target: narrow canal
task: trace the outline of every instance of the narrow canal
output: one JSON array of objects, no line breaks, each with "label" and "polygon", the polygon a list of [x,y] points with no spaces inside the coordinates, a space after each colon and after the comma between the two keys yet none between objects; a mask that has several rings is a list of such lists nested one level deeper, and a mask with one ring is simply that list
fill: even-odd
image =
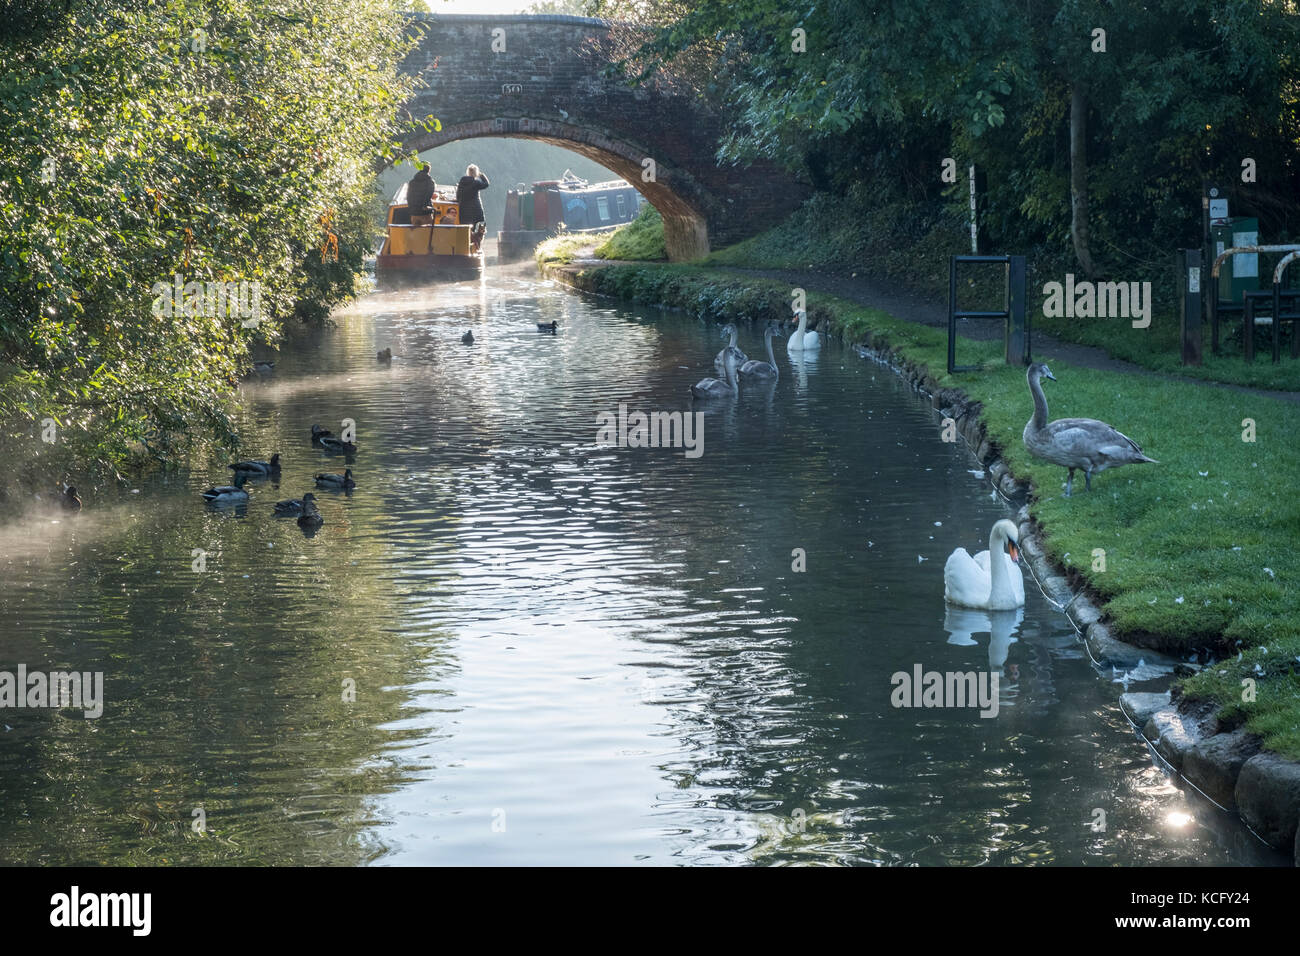
[{"label": "narrow canal", "polygon": [[[710,374],[721,343],[716,325],[583,301],[522,271],[436,291],[368,297],[330,329],[286,341],[273,375],[241,389],[249,457],[283,456],[280,481],[256,483],[246,509],[206,508],[199,491],[229,478],[222,464],[93,495],[75,519],[26,519],[0,532],[0,668],[102,670],[107,701],[100,719],[53,711],[0,711],[0,863],[629,864],[901,863],[1237,864],[1282,862],[1234,821],[1169,785],[1116,706],[1122,686],[1094,669],[1068,623],[1031,585],[1024,615],[945,611],[942,565],[955,546],[982,551],[994,520],[1009,515],[964,447],[941,443],[935,413],[890,372],[834,344],[794,366],[778,340],[779,383],[708,408],[699,458],[678,449],[612,448],[595,440],[599,412],[689,410],[688,385]],[[893,708],[891,674],[923,670],[1000,672],[998,711]],[[273,502],[312,490],[312,476],[347,466],[309,442],[313,422],[337,430],[348,417],[356,422],[355,493],[317,492],[325,524],[313,538],[271,513]],[[745,328],[740,346],[761,358],[761,337]],[[535,323],[556,320],[558,335],[539,335]]]}]

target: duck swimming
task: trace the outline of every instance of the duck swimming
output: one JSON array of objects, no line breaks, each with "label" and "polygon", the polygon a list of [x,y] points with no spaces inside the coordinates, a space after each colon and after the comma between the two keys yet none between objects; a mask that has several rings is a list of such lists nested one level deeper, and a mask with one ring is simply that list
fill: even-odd
[{"label": "duck swimming", "polygon": [[1015,524],[1007,519],[1001,519],[993,525],[989,538],[989,549],[978,553],[973,559],[964,548],[957,548],[949,557],[944,567],[945,601],[964,607],[991,610],[1009,610],[1023,606],[1025,602],[1023,574],[1019,566],[1018,531]]},{"label": "duck swimming", "polygon": [[238,474],[243,473],[251,477],[268,476],[280,471],[279,453],[274,453],[269,461],[250,460],[233,463],[227,466]]},{"label": "duck swimming", "polygon": [[247,474],[240,473],[235,476],[235,483],[231,486],[215,486],[203,492],[202,497],[210,503],[240,503],[249,501],[249,493],[242,487],[247,479]]},{"label": "duck swimming", "polygon": [[344,475],[334,474],[318,474],[315,479],[317,485],[323,487],[345,490],[350,490],[354,488],[356,484],[352,477],[351,469],[346,469]]},{"label": "duck swimming", "polygon": [[538,332],[547,332],[552,334],[556,333],[559,324],[555,321],[548,323],[537,323]]},{"label": "duck swimming", "polygon": [[301,514],[303,509],[302,501],[299,499],[286,499],[275,503],[273,510],[275,515],[281,517],[292,517]]},{"label": "duck swimming", "polygon": [[389,363],[392,359],[392,353],[391,348],[385,348],[385,349],[377,353],[377,361],[381,363]]},{"label": "duck swimming", "polygon": [[302,512],[296,521],[300,527],[309,528],[319,527],[323,522],[323,518],[316,506],[314,494],[308,493],[303,496],[300,506]]},{"label": "duck swimming", "polygon": [[463,335],[461,339],[462,344],[471,345],[474,343],[474,339],[472,331],[466,331]]},{"label": "duck swimming", "polygon": [[1091,475],[1111,468],[1133,463],[1159,463],[1144,454],[1138,444],[1108,424],[1095,419],[1069,418],[1048,422],[1048,408],[1041,384],[1043,378],[1056,381],[1046,364],[1036,363],[1027,370],[1027,378],[1035,410],[1022,435],[1026,449],[1035,457],[1068,468],[1065,496],[1071,496],[1073,475],[1076,469],[1085,471],[1086,490],[1090,490]]},{"label": "duck swimming", "polygon": [[59,503],[64,510],[74,512],[79,512],[82,508],[82,502],[78,495],[75,487],[69,485],[64,488],[63,492],[59,498]]}]

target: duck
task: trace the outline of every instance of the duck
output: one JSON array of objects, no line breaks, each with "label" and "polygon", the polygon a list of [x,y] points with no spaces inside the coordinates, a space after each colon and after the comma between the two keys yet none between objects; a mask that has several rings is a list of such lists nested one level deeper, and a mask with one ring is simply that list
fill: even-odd
[{"label": "duck", "polygon": [[463,335],[461,339],[462,344],[471,345],[474,343],[474,339],[472,331],[467,330]]},{"label": "duck", "polygon": [[79,512],[82,508],[82,502],[78,495],[75,487],[70,485],[65,485],[62,493],[59,497],[59,504],[64,510],[72,512]]},{"label": "duck", "polygon": [[820,349],[821,344],[819,333],[807,330],[807,316],[806,311],[800,310],[798,313],[799,319],[798,329],[790,336],[788,343],[788,351],[814,351]]},{"label": "duck", "polygon": [[303,507],[302,500],[293,498],[280,501],[275,504],[273,510],[275,515],[281,517],[291,517],[296,516],[302,513]]},{"label": "duck", "polygon": [[352,454],[356,453],[357,447],[355,443],[345,441],[341,439],[328,434],[319,437],[317,442],[320,446],[328,451]]},{"label": "duck", "polygon": [[319,474],[315,477],[315,481],[318,486],[344,490],[352,490],[356,484],[352,477],[351,469],[346,469],[344,475],[334,474]]},{"label": "duck", "polygon": [[742,350],[737,347],[738,330],[734,323],[729,323],[722,328],[722,336],[729,339],[729,343],[721,350],[715,358],[715,367],[722,373],[725,369],[725,363],[729,355],[736,367],[740,369],[749,359]]},{"label": "duck", "polygon": [[537,323],[537,328],[539,332],[545,332],[555,334],[558,329],[558,322],[554,321],[548,323]]},{"label": "duck", "polygon": [[333,435],[332,431],[324,428],[318,424],[311,425],[311,439],[314,444],[320,444],[322,439],[332,437]]},{"label": "duck", "polygon": [[243,487],[248,475],[239,472],[235,477],[233,486],[215,486],[203,492],[202,497],[210,503],[240,503],[249,501],[249,493]]},{"label": "duck", "polygon": [[274,370],[275,366],[275,362],[267,361],[255,361],[252,367],[255,372],[261,374],[271,374]]},{"label": "duck", "polygon": [[738,370],[739,376],[775,382],[779,377],[779,370],[775,360],[772,345],[772,340],[777,331],[775,327],[769,324],[764,333],[765,345],[768,357],[767,361],[755,360],[749,360],[742,364]]},{"label": "duck", "polygon": [[1160,463],[1144,454],[1138,444],[1108,424],[1095,419],[1069,418],[1048,422],[1048,408],[1041,382],[1042,378],[1057,381],[1046,364],[1037,363],[1030,366],[1026,375],[1035,410],[1022,435],[1025,447],[1033,456],[1068,469],[1065,496],[1071,497],[1073,476],[1076,470],[1084,470],[1086,490],[1091,491],[1091,477],[1107,469],[1135,463]]},{"label": "duck", "polygon": [[739,392],[735,379],[735,365],[733,357],[728,355],[724,365],[725,381],[710,377],[705,378],[689,388],[693,398],[704,399],[737,397]]},{"label": "duck", "polygon": [[389,363],[392,359],[392,353],[391,348],[385,348],[385,349],[377,353],[377,361],[380,363]]},{"label": "duck", "polygon": [[1014,522],[1004,518],[994,523],[989,536],[989,549],[971,557],[965,548],[958,547],[948,558],[944,568],[945,601],[959,606],[987,610],[1012,610],[1025,604],[1023,574],[1019,566],[1018,530]]},{"label": "duck", "polygon": [[305,493],[300,504],[301,513],[296,522],[300,527],[309,528],[319,527],[323,522],[323,518],[316,506],[314,493]]},{"label": "duck", "polygon": [[281,470],[278,453],[274,453],[269,461],[247,460],[234,463],[227,466],[237,474],[244,473],[251,477],[268,476],[277,473]]}]

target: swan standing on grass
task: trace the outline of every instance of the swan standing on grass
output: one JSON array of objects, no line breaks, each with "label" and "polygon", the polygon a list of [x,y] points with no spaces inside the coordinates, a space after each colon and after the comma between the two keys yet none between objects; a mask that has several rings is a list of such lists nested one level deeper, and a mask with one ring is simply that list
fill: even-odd
[{"label": "swan standing on grass", "polygon": [[1018,565],[1018,532],[1015,524],[1007,519],[1002,519],[994,524],[989,537],[989,550],[980,552],[973,559],[964,548],[957,548],[949,557],[944,567],[945,600],[959,606],[989,610],[1009,610],[1023,606],[1025,602],[1023,575]]},{"label": "swan standing on grass", "polygon": [[765,331],[764,336],[768,359],[766,362],[759,360],[750,360],[743,363],[738,370],[739,376],[775,382],[779,377],[779,370],[775,360],[772,345],[772,339],[776,332],[775,327],[769,324]]},{"label": "swan standing on grass", "polygon": [[1065,496],[1071,496],[1073,475],[1077,468],[1085,472],[1086,490],[1091,490],[1091,475],[1110,468],[1132,463],[1159,463],[1144,454],[1138,444],[1108,424],[1095,419],[1077,418],[1061,419],[1048,423],[1048,408],[1041,384],[1041,378],[1057,381],[1046,365],[1038,362],[1027,370],[1027,380],[1034,403],[1034,415],[1024,429],[1023,440],[1027,450],[1035,457],[1068,468]]},{"label": "swan standing on grass", "polygon": [[788,344],[788,351],[814,351],[819,349],[821,345],[820,338],[817,332],[807,330],[807,312],[802,310],[798,313],[799,319],[798,329],[790,337]]},{"label": "swan standing on grass", "polygon": [[737,397],[739,392],[736,380],[736,369],[734,358],[728,355],[724,364],[725,382],[711,377],[704,378],[697,384],[690,387],[692,396],[700,399]]},{"label": "swan standing on grass", "polygon": [[725,362],[729,356],[737,369],[743,366],[748,360],[747,356],[737,346],[738,330],[734,324],[729,323],[721,330],[724,338],[729,337],[729,344],[720,351],[715,358],[715,368],[725,374]]}]

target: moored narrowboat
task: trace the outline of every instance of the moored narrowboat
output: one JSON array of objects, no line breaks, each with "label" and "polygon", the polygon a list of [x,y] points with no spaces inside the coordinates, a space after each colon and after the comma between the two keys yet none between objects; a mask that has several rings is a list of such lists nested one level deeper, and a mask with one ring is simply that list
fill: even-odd
[{"label": "moored narrowboat", "polygon": [[645,200],[633,186],[622,180],[590,184],[566,170],[563,179],[534,182],[531,187],[521,183],[507,194],[503,226],[498,235],[498,255],[501,262],[519,261],[530,257],[538,244],[562,231],[569,233],[597,233],[610,230],[636,219]]},{"label": "moored narrowboat", "polygon": [[458,204],[435,195],[432,202],[432,225],[413,225],[406,201],[407,184],[403,183],[388,206],[386,237],[375,261],[376,281],[382,284],[480,278],[483,268],[483,255],[472,251],[471,226],[459,224]]}]

